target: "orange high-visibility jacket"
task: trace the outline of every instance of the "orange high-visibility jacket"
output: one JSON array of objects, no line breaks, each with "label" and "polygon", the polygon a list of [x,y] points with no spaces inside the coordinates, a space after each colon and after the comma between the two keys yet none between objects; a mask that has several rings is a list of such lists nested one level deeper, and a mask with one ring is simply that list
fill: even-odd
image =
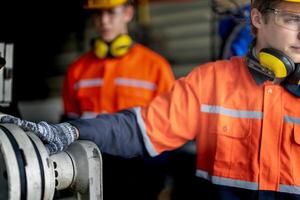
[{"label": "orange high-visibility jacket", "polygon": [[300,195],[300,99],[292,95],[281,86],[268,81],[258,85],[253,78],[243,58],[235,57],[228,61],[220,61],[203,65],[197,68],[186,77],[177,81],[171,91],[157,97],[145,108],[137,112],[138,122],[142,131],[147,150],[153,156],[167,150],[178,148],[189,140],[196,140],[197,150],[197,167],[196,176],[218,185],[239,189],[246,189],[252,191],[265,190]]},{"label": "orange high-visibility jacket", "polygon": [[136,106],[142,106],[146,105],[158,94],[166,91],[170,89],[174,81],[174,77],[169,63],[161,56],[147,48],[139,44],[135,44],[125,56],[118,58],[110,58],[100,59],[96,57],[92,51],[88,52],[71,65],[68,70],[64,81],[63,94],[63,99],[65,111],[65,115],[72,117],[92,117],[100,113],[111,113],[119,110]]}]

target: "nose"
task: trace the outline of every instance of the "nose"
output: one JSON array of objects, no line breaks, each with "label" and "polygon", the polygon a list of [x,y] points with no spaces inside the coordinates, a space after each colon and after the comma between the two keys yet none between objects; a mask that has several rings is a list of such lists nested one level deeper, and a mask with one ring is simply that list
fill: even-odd
[{"label": "nose", "polygon": [[100,16],[101,23],[104,24],[108,23],[110,18],[110,14],[108,12],[104,11],[103,11]]}]

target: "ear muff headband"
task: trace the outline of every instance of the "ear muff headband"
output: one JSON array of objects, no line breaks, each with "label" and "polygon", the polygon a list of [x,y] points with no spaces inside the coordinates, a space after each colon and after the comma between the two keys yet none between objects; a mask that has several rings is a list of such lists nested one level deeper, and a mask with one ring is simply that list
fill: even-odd
[{"label": "ear muff headband", "polygon": [[94,43],[94,51],[96,56],[101,59],[107,57],[107,56],[118,57],[125,55],[129,50],[132,47],[133,41],[129,35],[124,35],[126,34],[122,35],[121,35],[116,38],[109,44],[108,44],[103,41],[99,39],[97,39]]},{"label": "ear muff headband", "polygon": [[295,66],[292,60],[284,54],[281,52],[275,49],[267,48],[264,49],[262,49],[259,54],[259,60],[261,65],[266,68],[270,70],[275,73],[275,78],[279,78],[281,79],[286,77],[295,71]]}]

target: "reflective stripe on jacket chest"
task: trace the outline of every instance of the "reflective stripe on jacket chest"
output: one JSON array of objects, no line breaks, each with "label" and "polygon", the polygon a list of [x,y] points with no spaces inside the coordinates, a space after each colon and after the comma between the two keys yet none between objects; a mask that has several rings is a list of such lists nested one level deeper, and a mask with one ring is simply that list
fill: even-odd
[{"label": "reflective stripe on jacket chest", "polygon": [[[153,91],[157,88],[156,84],[148,81],[135,79],[123,78],[115,78],[113,82],[114,82],[115,85],[131,87],[147,89]],[[104,85],[104,80],[101,78],[97,78],[95,79],[91,79],[81,80],[74,84],[74,89],[77,90],[83,88],[98,87]]]}]

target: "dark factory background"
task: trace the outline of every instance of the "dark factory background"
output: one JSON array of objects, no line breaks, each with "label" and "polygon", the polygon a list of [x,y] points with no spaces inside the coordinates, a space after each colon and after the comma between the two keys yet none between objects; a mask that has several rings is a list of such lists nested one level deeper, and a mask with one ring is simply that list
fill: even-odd
[{"label": "dark factory background", "polygon": [[[13,87],[13,106],[20,111],[20,115],[26,119],[36,121],[45,120],[56,123],[62,113],[61,93],[63,77],[69,64],[90,48],[90,42],[96,35],[91,22],[89,13],[83,9],[84,0],[60,0],[44,1],[31,0],[19,2],[5,1],[0,1],[0,42],[14,44],[14,53],[13,64],[14,68]],[[217,26],[218,16],[212,11],[212,0],[149,0],[147,9],[135,1],[136,11],[134,21],[129,25],[130,32],[134,39],[163,55],[171,63],[176,79],[185,75],[198,65],[217,58],[220,50],[220,39],[217,32]],[[239,0],[244,3],[248,1]]]},{"label": "dark factory background", "polygon": [[48,97],[50,91],[49,86],[45,83],[46,78],[57,75],[58,70],[55,66],[55,56],[62,51],[63,44],[71,33],[75,33],[76,39],[81,40],[84,23],[87,17],[87,13],[82,11],[83,0],[66,0],[42,1],[32,0],[30,1],[21,1],[17,2],[11,1],[0,2],[0,16],[1,22],[0,41],[14,44],[14,75],[15,91],[16,97],[19,101],[39,99]]}]

